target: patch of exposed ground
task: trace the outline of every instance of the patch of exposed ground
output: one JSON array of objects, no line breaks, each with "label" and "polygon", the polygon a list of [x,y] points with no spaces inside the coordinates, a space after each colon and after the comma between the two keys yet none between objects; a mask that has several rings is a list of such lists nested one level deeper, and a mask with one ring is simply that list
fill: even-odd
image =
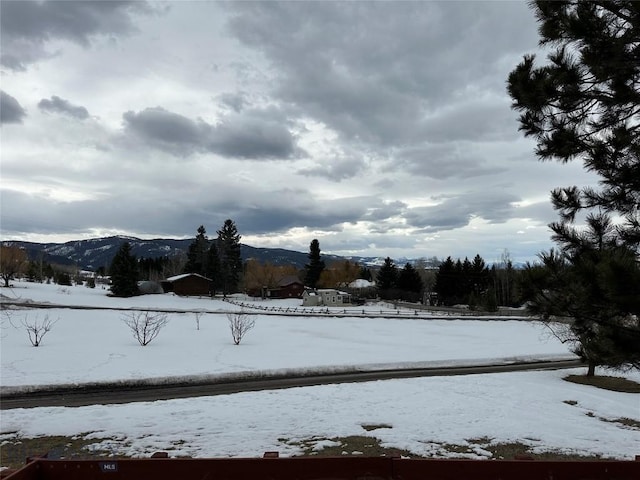
[{"label": "patch of exposed ground", "polygon": [[391,429],[393,425],[386,424],[382,423],[384,424],[363,424],[361,425],[363,429],[367,431],[371,431],[379,429]]},{"label": "patch of exposed ground", "polygon": [[90,433],[71,436],[44,436],[32,438],[21,437],[17,432],[7,432],[0,435],[0,466],[12,469],[17,469],[23,467],[27,458],[39,456],[46,454],[49,459],[86,459],[100,457],[118,458],[123,456],[116,455],[113,449],[98,445],[102,442],[118,443],[124,446],[127,443],[111,438],[87,438]]},{"label": "patch of exposed ground", "polygon": [[[312,437],[307,439],[294,441],[286,439],[279,439],[282,443],[300,448],[302,456],[333,456],[354,455],[377,456],[400,456],[408,458],[474,458],[509,459],[526,458],[545,460],[601,460],[600,455],[587,455],[576,452],[567,452],[552,450],[545,451],[523,442],[511,442],[495,443],[492,438],[485,437],[466,440],[464,444],[454,444],[431,441],[424,441],[425,445],[430,453],[421,456],[406,450],[382,446],[379,439],[369,436],[354,435],[345,437]],[[364,429],[368,431],[374,425],[363,425]],[[539,439],[525,439],[535,444]],[[377,428],[393,428],[385,425]]]},{"label": "patch of exposed ground", "polygon": [[314,437],[307,439],[296,441],[281,439],[287,445],[299,447],[302,452],[301,455],[306,456],[334,456],[353,455],[376,456],[390,456],[394,457],[398,456],[419,458],[418,456],[408,451],[396,448],[384,447],[380,444],[380,440],[374,437],[356,435],[351,436],[326,438],[324,437]]},{"label": "patch of exposed ground", "polygon": [[622,377],[604,376],[598,376],[598,375],[589,377],[585,375],[570,375],[564,378],[564,380],[574,383],[595,386],[595,387],[612,391],[627,393],[640,393],[640,383]]},{"label": "patch of exposed ground", "polygon": [[620,418],[612,419],[606,419],[602,417],[597,417],[603,421],[612,423],[616,423],[625,427],[637,430],[640,430],[640,421],[624,417]]},{"label": "patch of exposed ground", "polygon": [[[599,455],[583,455],[578,452],[570,453],[551,450],[542,451],[522,442],[494,443],[491,438],[485,437],[465,440],[464,444],[453,444],[430,441],[424,441],[431,453],[427,455],[421,456],[406,450],[381,445],[381,441],[377,437],[362,435],[354,435],[343,437],[313,437],[301,440],[279,439],[281,443],[299,448],[303,456],[336,456],[351,455],[404,457],[409,458],[474,458],[483,457],[497,459],[529,458],[543,460],[602,460]],[[26,458],[48,453],[49,458],[64,459],[127,458],[108,445],[119,445],[117,450],[122,451],[129,442],[111,438],[88,438],[89,433],[69,437],[65,436],[45,436],[33,438],[23,438],[16,432],[7,432],[0,435],[0,465],[15,470],[24,466]],[[639,428],[637,421],[629,419],[617,419],[612,421],[626,425],[630,428]],[[389,425],[365,424],[362,429],[371,431],[381,428],[393,428]],[[177,447],[182,446],[184,442],[175,442],[162,449],[170,453]],[[539,441],[535,439],[527,439],[534,443]]]},{"label": "patch of exposed ground", "polygon": [[[513,442],[493,443],[492,439],[483,436],[482,438],[468,439],[469,444],[477,446],[491,454],[490,458],[495,459],[503,459],[508,460],[520,458],[528,458],[540,460],[600,460],[603,458],[598,455],[585,455],[578,452],[569,453],[553,450],[546,450],[535,449],[532,445],[521,442]],[[533,443],[540,442],[536,439],[526,439]]]},{"label": "patch of exposed ground", "polygon": [[[588,410],[584,412],[585,415],[590,417],[595,418],[604,422],[617,424],[618,427],[623,428],[635,430],[640,430],[640,421],[630,418],[626,417],[612,418],[607,418],[599,416],[596,416],[594,412]],[[564,400],[563,403],[573,406],[577,406],[580,407],[579,402],[572,400]]]}]

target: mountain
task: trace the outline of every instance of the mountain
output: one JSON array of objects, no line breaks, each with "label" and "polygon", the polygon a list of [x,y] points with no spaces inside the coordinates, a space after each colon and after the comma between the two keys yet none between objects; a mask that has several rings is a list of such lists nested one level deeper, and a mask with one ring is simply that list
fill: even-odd
[{"label": "mountain", "polygon": [[[182,239],[155,239],[147,240],[125,236],[111,236],[100,238],[72,241],[64,243],[42,243],[19,241],[3,241],[2,245],[14,245],[25,249],[30,259],[35,260],[42,258],[48,263],[63,265],[72,265],[84,270],[94,271],[101,267],[109,267],[114,256],[120,247],[125,241],[130,243],[134,255],[139,258],[153,258],[185,254],[194,238]],[[278,248],[260,248],[242,244],[241,249],[242,260],[254,259],[262,263],[269,262],[275,265],[294,265],[301,270],[308,261],[307,252],[301,252]],[[322,259],[328,267],[332,262],[349,260],[364,266],[376,268],[384,264],[384,257],[339,256],[322,253]],[[425,259],[425,267],[430,268],[437,268],[440,262],[436,257]],[[402,258],[393,262],[401,269],[406,263],[414,264],[416,260]]]},{"label": "mountain", "polygon": [[[30,259],[39,259],[44,253],[44,258],[48,263],[66,265],[74,265],[81,269],[94,271],[100,267],[108,267],[123,242],[129,242],[133,254],[140,258],[153,258],[165,256],[171,256],[186,252],[193,239],[159,239],[145,240],[133,237],[119,236],[73,241],[62,243],[41,243],[17,241],[4,241],[3,245],[14,245],[25,249]],[[259,248],[241,244],[241,254],[243,261],[254,259],[263,263],[269,262],[275,265],[292,265],[302,269],[308,260],[306,253],[277,248]],[[376,264],[376,258],[350,257],[351,261],[358,262],[365,265]],[[339,260],[346,260],[344,257],[323,254],[322,257],[326,264]]]},{"label": "mountain", "polygon": [[144,240],[132,237],[117,236],[74,241],[63,243],[43,243],[16,241],[7,241],[2,243],[18,246],[25,249],[30,259],[39,259],[44,253],[44,258],[48,263],[66,265],[76,265],[79,269],[94,270],[102,266],[108,267],[123,242],[128,241],[132,247],[132,253],[139,257],[151,258],[174,255],[186,250],[190,243],[190,239],[181,240],[167,239]]}]

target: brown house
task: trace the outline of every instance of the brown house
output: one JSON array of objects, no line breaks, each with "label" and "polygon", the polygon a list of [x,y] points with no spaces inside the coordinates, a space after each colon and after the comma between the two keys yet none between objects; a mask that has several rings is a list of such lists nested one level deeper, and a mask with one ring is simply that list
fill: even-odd
[{"label": "brown house", "polygon": [[198,274],[192,273],[188,273],[167,278],[167,279],[161,282],[162,287],[165,292],[172,292],[178,295],[188,296],[191,295],[210,295],[212,288],[212,280]]},{"label": "brown house", "polygon": [[286,276],[279,280],[277,288],[268,290],[271,298],[301,298],[304,291],[304,284],[295,276]]},{"label": "brown house", "polygon": [[296,276],[290,275],[292,276],[286,276],[279,280],[276,287],[267,288],[267,287],[250,289],[247,293],[252,296],[258,297],[278,299],[283,298],[301,298],[304,291],[304,285]]}]

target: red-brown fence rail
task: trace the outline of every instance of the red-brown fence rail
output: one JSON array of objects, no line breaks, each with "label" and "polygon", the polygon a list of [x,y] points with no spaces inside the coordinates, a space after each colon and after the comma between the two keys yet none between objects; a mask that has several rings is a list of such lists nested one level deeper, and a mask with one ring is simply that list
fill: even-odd
[{"label": "red-brown fence rail", "polygon": [[246,479],[265,480],[458,480],[466,479],[485,480],[640,480],[640,456],[634,461],[568,461],[411,459],[384,457],[296,457],[289,458],[197,459],[177,459],[163,458],[108,460],[50,460],[42,458],[35,459],[22,468],[6,476],[6,480],[205,480],[242,480]]}]

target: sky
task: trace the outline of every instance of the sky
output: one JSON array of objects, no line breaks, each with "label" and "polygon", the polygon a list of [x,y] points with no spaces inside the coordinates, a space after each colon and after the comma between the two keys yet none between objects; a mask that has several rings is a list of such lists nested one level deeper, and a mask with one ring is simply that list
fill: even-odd
[{"label": "sky", "polygon": [[[548,450],[633,460],[640,448],[640,436],[631,423],[640,421],[639,394],[615,392],[564,381],[566,374],[585,375],[586,367],[573,369],[406,379],[297,388],[175,400],[71,408],[59,407],[2,410],[0,442],[46,435],[68,435],[95,439],[95,448],[148,458],[154,451],[171,450],[171,456],[217,457],[228,456],[261,456],[264,451],[278,451],[283,455],[300,454],[302,440],[315,448],[338,443],[329,439],[339,436],[363,435],[379,439],[384,446],[406,449],[417,455],[444,457],[454,451],[475,458],[488,458],[487,444],[519,441],[538,452]],[[122,299],[107,297],[105,290],[19,282],[11,290],[3,289],[4,295],[59,305],[90,305],[109,309],[88,311],[79,309],[14,310],[12,316],[2,316],[1,387],[3,392],[38,390],[39,386],[99,382],[163,382],[244,378],[296,372],[328,372],[415,367],[510,363],[516,360],[575,358],[541,323],[519,320],[397,319],[391,309],[381,318],[255,315],[255,328],[247,332],[239,346],[233,345],[225,312],[238,307],[220,300],[164,295],[149,295]],[[169,322],[149,345],[141,348],[121,320],[128,307],[208,311],[200,317],[199,329],[193,313],[169,313]],[[30,345],[22,323],[42,322],[47,314],[54,324],[37,349]],[[300,299],[253,301],[258,305],[300,307]],[[640,382],[639,371],[625,373],[598,369],[598,375],[624,376]],[[377,314],[382,305],[364,307]],[[362,426],[385,425],[368,432]],[[189,355],[175,355],[188,349]]]},{"label": "sky", "polygon": [[488,262],[499,260],[505,250],[514,261],[526,261],[552,246],[548,224],[556,219],[548,194],[555,187],[596,183],[578,162],[564,165],[537,161],[533,142],[521,135],[506,89],[506,78],[526,53],[539,53],[536,19],[525,1],[400,2],[134,2],[2,1],[0,21],[1,115],[1,239],[59,242],[119,234],[145,238],[192,238],[201,224],[212,237],[227,218],[234,220],[245,244],[308,251],[311,240],[317,237],[323,252],[339,255],[458,258],[479,254]]}]

